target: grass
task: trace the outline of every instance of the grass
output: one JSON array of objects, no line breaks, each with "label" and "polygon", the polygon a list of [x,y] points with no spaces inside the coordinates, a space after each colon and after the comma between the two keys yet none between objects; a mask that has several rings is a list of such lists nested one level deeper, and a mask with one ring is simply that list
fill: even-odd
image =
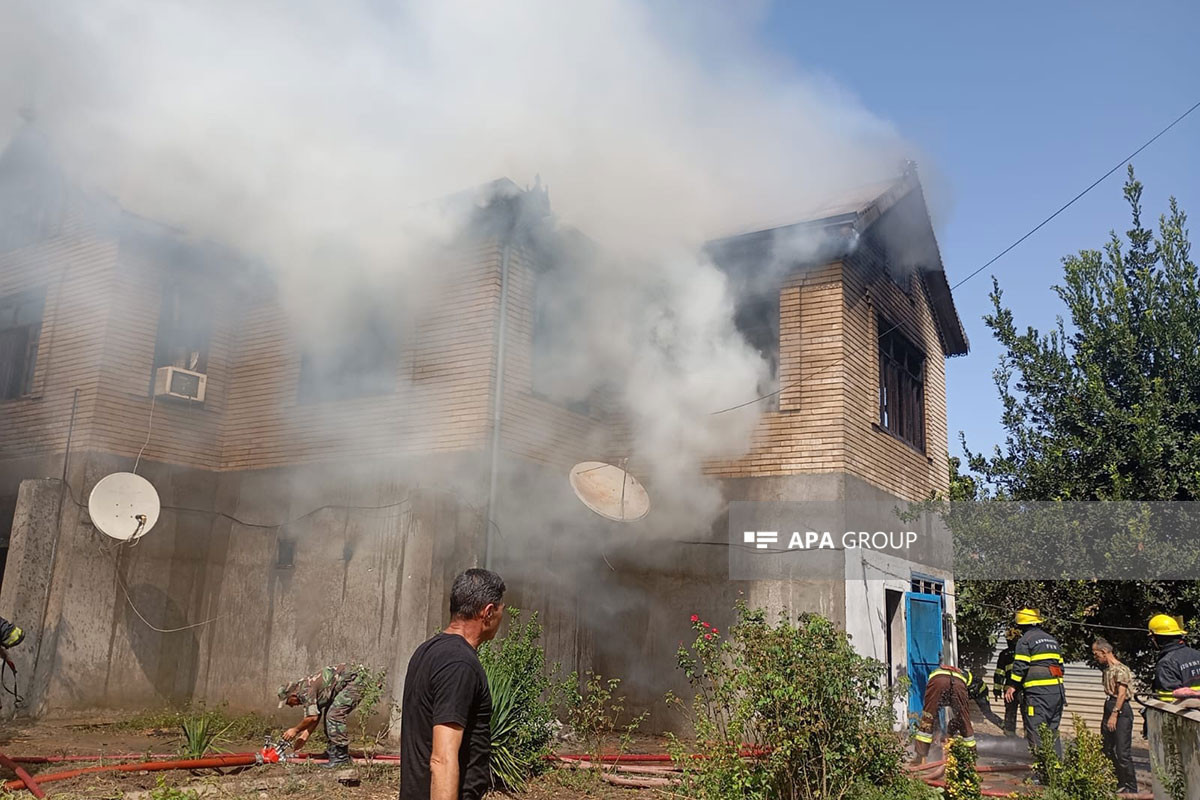
[{"label": "grass", "polygon": [[121,720],[112,724],[113,729],[125,731],[164,730],[174,733],[184,730],[201,728],[213,733],[208,743],[214,743],[218,734],[223,741],[237,742],[259,740],[277,730],[277,724],[258,714],[251,712],[238,715],[230,714],[224,704],[210,708],[201,703],[174,709],[163,709],[144,712]]}]

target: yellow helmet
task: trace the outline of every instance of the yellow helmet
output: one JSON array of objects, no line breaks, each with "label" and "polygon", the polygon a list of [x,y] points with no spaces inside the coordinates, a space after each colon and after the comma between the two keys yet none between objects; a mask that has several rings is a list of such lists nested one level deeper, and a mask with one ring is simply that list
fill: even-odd
[{"label": "yellow helmet", "polygon": [[1040,624],[1045,621],[1041,616],[1037,610],[1029,608],[1024,608],[1015,613],[1015,625],[1022,626]]},{"label": "yellow helmet", "polygon": [[1151,618],[1148,625],[1150,632],[1156,635],[1167,636],[1180,636],[1186,633],[1179,619],[1166,614],[1157,614]]}]

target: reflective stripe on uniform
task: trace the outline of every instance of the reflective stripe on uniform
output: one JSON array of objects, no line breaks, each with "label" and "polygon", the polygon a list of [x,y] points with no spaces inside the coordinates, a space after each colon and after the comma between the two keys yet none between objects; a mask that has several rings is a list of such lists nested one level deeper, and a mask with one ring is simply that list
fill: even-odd
[{"label": "reflective stripe on uniform", "polygon": [[1028,662],[1032,660],[1032,656],[1021,654],[1014,654],[1014,661],[1019,661]]},{"label": "reflective stripe on uniform", "polygon": [[[1165,702],[1173,702],[1180,699],[1175,697],[1173,691],[1158,691],[1158,699]],[[1179,687],[1182,688],[1189,688],[1194,691],[1200,691],[1200,685],[1194,685],[1190,687]]]},{"label": "reflective stripe on uniform", "polygon": [[1031,662],[1041,661],[1053,659],[1061,661],[1063,657],[1058,653],[1042,653],[1044,654],[1039,654],[1028,657]]},{"label": "reflective stripe on uniform", "polygon": [[977,745],[977,741],[972,737],[961,739],[963,744],[974,749]]},{"label": "reflective stripe on uniform", "polygon": [[1040,686],[1061,685],[1063,684],[1063,678],[1049,678],[1023,682],[1025,683],[1023,685],[1026,689]]},{"label": "reflective stripe on uniform", "polygon": [[915,735],[915,739],[919,742],[928,743],[932,743],[933,739],[932,734],[918,733]]}]

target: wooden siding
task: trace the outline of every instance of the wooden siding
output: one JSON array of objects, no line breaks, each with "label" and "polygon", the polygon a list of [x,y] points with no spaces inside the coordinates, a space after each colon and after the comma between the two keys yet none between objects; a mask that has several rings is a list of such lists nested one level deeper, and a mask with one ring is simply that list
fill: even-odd
[{"label": "wooden siding", "polygon": [[[214,320],[209,356],[207,398],[202,406],[156,400],[154,425],[144,458],[214,470],[251,469],[321,461],[485,449],[490,441],[496,326],[499,310],[502,245],[491,242],[463,248],[437,267],[444,291],[406,326],[393,394],[302,404],[297,398],[300,358],[288,315],[274,298],[228,299]],[[905,288],[888,276],[883,252],[868,237],[849,259],[791,275],[780,295],[780,395],[777,409],[762,415],[747,453],[706,465],[711,476],[732,477],[848,472],[901,497],[915,499],[946,488],[945,370],[937,332],[919,280],[905,280]],[[0,456],[7,458],[62,451],[73,388],[82,389],[76,441],[110,453],[134,457],[145,443],[151,404],[149,393],[165,266],[121,250],[115,241],[75,234],[0,256],[0,294],[48,284],[45,318],[32,397],[0,403]],[[539,264],[535,252],[513,245],[510,256],[502,447],[521,457],[558,468],[584,458],[610,455],[623,434],[622,426],[568,410],[531,392],[532,299]],[[918,452],[878,427],[878,319],[879,315],[900,325],[905,335],[927,352],[925,453]],[[757,414],[760,407],[730,413]]]},{"label": "wooden siding", "polygon": [[0,402],[0,458],[9,459],[57,453],[65,449],[74,390],[80,391],[72,448],[86,446],[91,435],[99,389],[104,340],[114,294],[117,244],[71,227],[69,233],[25,248],[0,253],[0,296],[44,286],[46,291],[43,320],[30,395]]}]

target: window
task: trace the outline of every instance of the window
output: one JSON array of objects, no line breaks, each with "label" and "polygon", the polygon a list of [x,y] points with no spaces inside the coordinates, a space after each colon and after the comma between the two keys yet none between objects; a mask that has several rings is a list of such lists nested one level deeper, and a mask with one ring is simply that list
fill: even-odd
[{"label": "window", "polygon": [[594,376],[581,374],[575,337],[580,334],[579,324],[583,317],[571,309],[572,297],[568,291],[557,283],[558,276],[547,269],[534,277],[531,340],[530,369],[531,390],[534,395],[579,414],[588,415],[592,408],[588,397],[577,397],[580,387],[590,384]]},{"label": "window", "polygon": [[924,377],[925,355],[881,317],[878,321],[878,330],[882,332],[879,341],[880,382],[879,387],[880,427],[923,453],[925,448],[924,407]]},{"label": "window", "polygon": [[16,398],[31,392],[41,329],[45,295],[43,290],[35,290],[0,298],[0,399]]},{"label": "window", "polygon": [[395,392],[398,351],[397,335],[393,324],[380,308],[359,304],[354,313],[344,315],[342,327],[309,344],[301,356],[298,398],[301,403],[320,402]]},{"label": "window", "polygon": [[769,410],[778,410],[779,396],[779,374],[780,322],[779,291],[772,290],[739,299],[735,311],[734,320],[737,330],[768,364],[769,372],[766,382],[755,389],[759,396],[772,394],[763,404]]},{"label": "window", "polygon": [[911,577],[911,591],[915,593],[919,593],[939,596],[943,596],[944,581],[915,574]]},{"label": "window", "polygon": [[170,283],[164,292],[160,312],[154,369],[166,366],[172,366],[196,372],[206,373],[211,327],[212,305],[201,292],[191,290],[184,283]]}]

